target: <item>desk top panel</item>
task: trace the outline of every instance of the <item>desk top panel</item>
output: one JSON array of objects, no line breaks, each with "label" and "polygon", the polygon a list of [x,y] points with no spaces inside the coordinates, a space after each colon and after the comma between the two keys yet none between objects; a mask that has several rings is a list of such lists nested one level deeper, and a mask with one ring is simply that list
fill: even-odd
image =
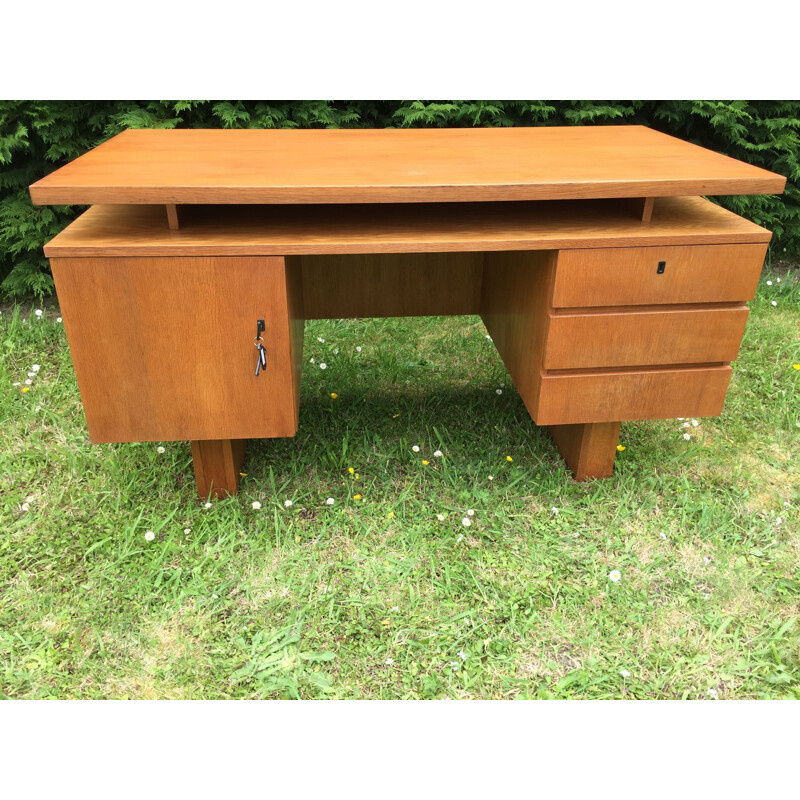
[{"label": "desk top panel", "polygon": [[449,202],[782,193],[786,178],[642,126],[529,127],[525,128],[297,130],[127,130],[30,186],[34,204],[248,204]]}]

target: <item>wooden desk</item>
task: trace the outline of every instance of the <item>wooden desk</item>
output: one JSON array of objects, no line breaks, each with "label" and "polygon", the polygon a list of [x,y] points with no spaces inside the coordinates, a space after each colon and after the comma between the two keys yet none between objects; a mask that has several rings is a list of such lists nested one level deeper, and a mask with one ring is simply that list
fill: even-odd
[{"label": "wooden desk", "polygon": [[[199,495],[235,493],[246,439],[291,436],[297,433],[304,319],[480,313],[535,423],[547,426],[577,480],[611,475],[621,420],[720,415],[756,285],[771,233],[698,196],[782,192],[785,178],[642,127],[410,130],[126,131],[31,186],[34,203],[93,205],[44,248],[51,264],[92,442],[191,440]],[[255,375],[257,321],[263,319],[266,368]]]}]

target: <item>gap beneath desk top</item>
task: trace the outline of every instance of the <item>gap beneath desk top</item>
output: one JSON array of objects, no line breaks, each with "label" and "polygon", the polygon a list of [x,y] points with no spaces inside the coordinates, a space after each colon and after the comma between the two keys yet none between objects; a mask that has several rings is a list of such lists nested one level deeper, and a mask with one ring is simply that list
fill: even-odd
[{"label": "gap beneath desk top", "polygon": [[94,205],[43,248],[47,257],[268,255],[535,250],[694,244],[769,243],[771,232],[701,197],[656,198],[651,222],[645,224],[631,215],[622,204],[611,200],[539,201],[526,202],[320,205],[245,205],[181,206],[181,229],[169,230],[164,206]]}]

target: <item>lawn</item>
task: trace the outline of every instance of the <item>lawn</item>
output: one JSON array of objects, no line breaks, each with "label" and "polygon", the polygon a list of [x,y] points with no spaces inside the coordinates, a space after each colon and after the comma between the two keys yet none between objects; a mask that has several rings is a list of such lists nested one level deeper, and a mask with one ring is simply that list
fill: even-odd
[{"label": "lawn", "polygon": [[764,273],[721,418],[623,423],[614,477],[580,484],[573,482],[548,435],[533,425],[478,317],[308,322],[299,430],[295,439],[250,442],[239,496],[205,504],[196,497],[188,442],[90,445],[63,327],[53,298],[40,306],[5,307],[0,320],[0,548],[0,670],[3,694],[17,698],[800,698],[800,546],[800,368],[800,273],[775,266]]}]

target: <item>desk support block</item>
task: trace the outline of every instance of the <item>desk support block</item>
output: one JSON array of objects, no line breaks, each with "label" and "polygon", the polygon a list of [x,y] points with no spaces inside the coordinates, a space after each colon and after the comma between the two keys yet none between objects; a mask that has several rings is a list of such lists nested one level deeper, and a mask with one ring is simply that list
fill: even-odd
[{"label": "desk support block", "polygon": [[549,425],[548,429],[568,467],[573,473],[575,480],[582,481],[594,478],[604,478],[612,476],[613,468],[620,429],[620,422]]},{"label": "desk support block", "polygon": [[232,440],[197,440],[190,442],[198,493],[203,500],[209,497],[223,497],[238,492],[240,471],[244,458],[246,439]]}]

